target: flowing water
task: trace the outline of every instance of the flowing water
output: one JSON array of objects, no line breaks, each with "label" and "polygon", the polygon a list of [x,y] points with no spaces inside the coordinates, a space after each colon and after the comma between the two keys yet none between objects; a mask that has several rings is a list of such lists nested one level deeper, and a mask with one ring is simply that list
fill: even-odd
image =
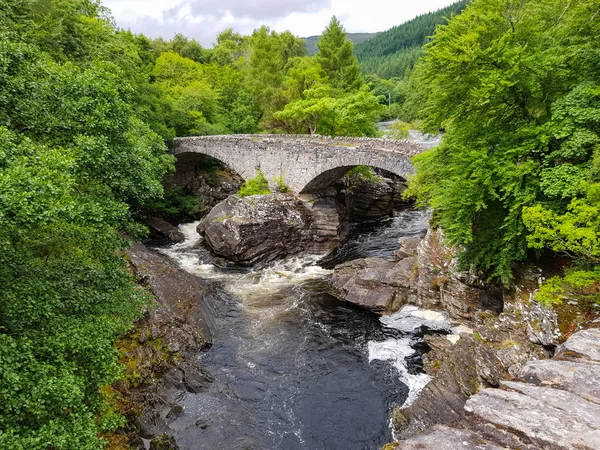
[{"label": "flowing water", "polygon": [[[160,251],[179,262],[184,269],[207,280],[214,305],[217,330],[212,348],[198,356],[201,363],[215,378],[206,392],[196,394],[186,393],[182,399],[183,412],[169,424],[182,450],[201,449],[375,449],[392,440],[390,425],[391,408],[413,400],[418,390],[429,380],[410,361],[421,325],[442,329],[448,328],[445,318],[408,308],[393,316],[384,318],[342,302],[327,294],[330,271],[319,265],[319,256],[290,258],[264,267],[248,269],[216,267],[199,247],[194,223],[180,227],[187,237],[185,242]],[[345,260],[368,256],[390,256],[397,245],[398,236],[419,234],[426,228],[427,216],[424,212],[406,212],[374,228],[362,227],[323,267]]]}]

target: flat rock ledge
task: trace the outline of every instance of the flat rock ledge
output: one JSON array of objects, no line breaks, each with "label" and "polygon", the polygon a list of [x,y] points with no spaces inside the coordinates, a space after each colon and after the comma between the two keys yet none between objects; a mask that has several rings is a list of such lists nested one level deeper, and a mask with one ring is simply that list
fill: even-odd
[{"label": "flat rock ledge", "polygon": [[394,444],[390,444],[387,449],[451,450],[460,448],[477,449],[531,449],[558,450],[566,449],[589,450],[600,449],[600,388],[597,383],[600,378],[600,329],[588,329],[576,333],[557,349],[556,356],[552,359],[530,361],[522,367],[515,381],[500,381],[498,388],[483,389],[468,399],[461,414],[457,414],[458,419],[454,423],[434,426],[426,431]]}]

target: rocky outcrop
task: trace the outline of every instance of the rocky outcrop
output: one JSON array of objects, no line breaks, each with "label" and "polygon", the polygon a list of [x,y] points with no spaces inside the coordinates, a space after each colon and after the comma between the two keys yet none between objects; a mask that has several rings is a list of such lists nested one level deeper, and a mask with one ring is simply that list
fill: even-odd
[{"label": "rocky outcrop", "polygon": [[455,255],[451,249],[443,245],[439,230],[430,230],[424,240],[417,237],[402,237],[393,259],[371,258],[355,260],[335,267],[332,282],[334,289],[332,294],[342,299],[368,308],[379,313],[389,313],[397,311],[406,303],[429,309],[441,309],[447,311],[453,319],[471,320],[481,311],[501,312],[503,303],[501,293],[485,286],[471,274],[457,271],[455,267]]},{"label": "rocky outcrop", "polygon": [[158,217],[148,217],[142,221],[149,229],[150,233],[149,237],[144,241],[149,245],[160,245],[180,243],[185,240],[185,236],[181,233],[177,227]]},{"label": "rocky outcrop", "polygon": [[134,244],[127,254],[130,265],[138,279],[138,283],[145,286],[155,297],[155,307],[149,308],[144,317],[136,323],[135,330],[128,336],[120,340],[118,344],[126,370],[126,377],[117,383],[116,388],[128,405],[130,427],[134,428],[133,435],[156,441],[154,448],[177,448],[157,446],[172,441],[164,433],[168,431],[165,420],[168,415],[181,408],[177,402],[183,392],[198,392],[204,389],[212,378],[197,363],[197,353],[204,348],[211,345],[214,331],[213,313],[206,287],[200,279],[180,269],[171,261],[141,244]]},{"label": "rocky outcrop", "polygon": [[399,209],[406,208],[409,204],[402,197],[402,193],[406,188],[406,184],[402,180],[389,178],[382,175],[370,177],[365,177],[358,174],[345,177],[342,181],[349,220],[352,222],[361,222],[372,221],[392,216],[394,211]]},{"label": "rocky outcrop", "polygon": [[[407,408],[396,410],[394,424],[396,436],[404,440],[437,424],[451,424],[462,419],[465,415],[464,405],[469,397],[484,388],[497,387],[507,378],[518,376],[525,364],[532,359],[547,358],[549,354],[545,347],[528,338],[527,328],[537,320],[538,304],[532,300],[520,301],[507,301],[503,313],[497,316],[482,311],[467,322],[461,318],[459,322],[463,324],[455,329],[461,334],[456,346],[438,338],[425,336],[425,340],[431,350],[423,356],[423,367],[433,380],[425,387],[415,402]],[[551,333],[556,336],[556,328]],[[444,345],[438,345],[438,341],[442,341]]]},{"label": "rocky outcrop", "polygon": [[468,448],[573,449],[600,449],[600,391],[596,385],[600,375],[600,330],[585,330],[577,333],[559,347],[554,359],[534,360],[527,363],[517,372],[517,381],[500,381],[497,387],[482,389],[468,399],[463,409],[457,411],[450,426],[435,426],[424,433],[415,435],[397,444],[394,448],[441,449],[439,440],[443,439],[447,448],[463,448],[464,442],[478,443]]},{"label": "rocky outcrop", "polygon": [[214,253],[236,263],[247,265],[270,261],[290,255],[306,252],[313,253],[323,253],[334,248],[339,244],[341,222],[335,199],[330,197],[318,198],[312,201],[303,201],[291,195],[283,194],[243,197],[231,196],[216,206],[199,224],[197,230],[204,237],[205,242]]}]

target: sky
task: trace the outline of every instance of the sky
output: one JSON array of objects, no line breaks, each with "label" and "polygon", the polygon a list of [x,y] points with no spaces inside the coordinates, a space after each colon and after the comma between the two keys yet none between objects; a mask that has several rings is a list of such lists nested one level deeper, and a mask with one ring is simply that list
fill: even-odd
[{"label": "sky", "polygon": [[248,34],[263,24],[278,32],[288,30],[301,38],[321,34],[333,15],[337,16],[344,26],[347,32],[371,32],[384,31],[424,13],[431,12],[451,4],[456,0],[254,0],[104,0],[103,4],[111,10],[118,26],[153,38],[160,37],[169,39],[176,33],[181,33],[188,37],[197,39],[204,47],[212,47],[219,32],[229,27],[242,34]]}]

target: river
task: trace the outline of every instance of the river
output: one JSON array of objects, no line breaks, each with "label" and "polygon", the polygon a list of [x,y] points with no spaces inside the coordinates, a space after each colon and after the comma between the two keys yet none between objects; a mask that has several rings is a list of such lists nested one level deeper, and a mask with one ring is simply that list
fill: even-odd
[{"label": "river", "polygon": [[410,308],[392,318],[384,318],[336,299],[327,293],[332,264],[367,256],[390,256],[396,248],[399,236],[420,234],[427,226],[428,214],[418,211],[406,211],[375,226],[363,226],[355,229],[350,240],[334,255],[323,262],[320,255],[297,257],[250,269],[235,267],[217,268],[198,246],[199,238],[195,231],[196,223],[181,225],[187,241],[160,251],[177,261],[182,268],[206,280],[214,308],[217,331],[212,348],[198,355],[201,363],[216,379],[206,392],[196,394],[186,393],[182,399],[183,413],[168,423],[181,449],[311,449],[377,449],[392,439],[390,421],[392,407],[412,400],[417,392],[429,379],[419,371],[419,358],[411,358],[415,352],[411,346],[420,342],[417,332],[423,324],[446,328],[444,318],[415,314]]}]

